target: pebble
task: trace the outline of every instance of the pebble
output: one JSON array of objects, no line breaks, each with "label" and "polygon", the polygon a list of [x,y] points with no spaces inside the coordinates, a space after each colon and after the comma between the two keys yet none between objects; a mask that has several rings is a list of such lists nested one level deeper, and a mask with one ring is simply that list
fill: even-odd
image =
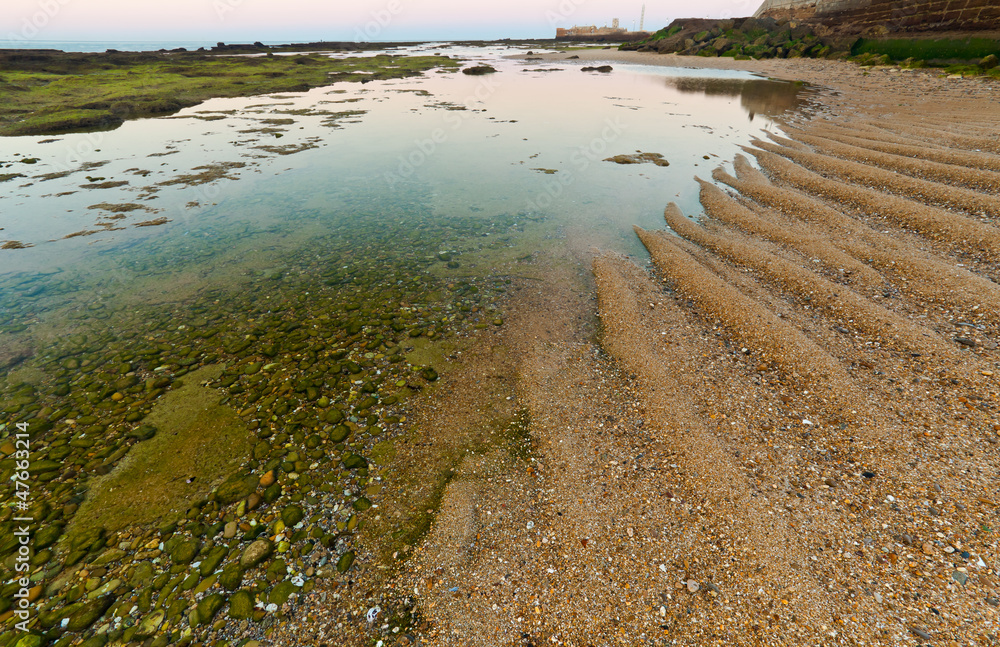
[{"label": "pebble", "polygon": [[246,548],[242,554],[240,560],[240,565],[244,568],[250,568],[269,556],[274,551],[274,546],[270,540],[262,538],[255,541]]},{"label": "pebble", "polygon": [[695,593],[700,590],[700,586],[698,582],[692,579],[688,579],[686,583],[687,590],[691,593]]}]

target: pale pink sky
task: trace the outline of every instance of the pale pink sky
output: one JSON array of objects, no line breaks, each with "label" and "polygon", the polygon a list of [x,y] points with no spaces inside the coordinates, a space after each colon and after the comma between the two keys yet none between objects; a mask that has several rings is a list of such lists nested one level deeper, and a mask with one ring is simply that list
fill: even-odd
[{"label": "pale pink sky", "polygon": [[[298,40],[401,40],[552,37],[556,26],[608,24],[617,16],[625,28],[638,27],[643,0],[356,0],[35,0],[0,0],[0,40],[143,40],[156,39],[187,40],[275,41]],[[729,17],[750,15],[761,0],[705,0],[695,3],[678,0],[646,1],[646,30],[661,28],[677,17]]]}]

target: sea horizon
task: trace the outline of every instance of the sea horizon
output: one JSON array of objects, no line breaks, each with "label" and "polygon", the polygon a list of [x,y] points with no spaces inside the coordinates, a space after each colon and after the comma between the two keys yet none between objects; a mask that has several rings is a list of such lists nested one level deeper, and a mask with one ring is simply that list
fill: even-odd
[{"label": "sea horizon", "polygon": [[444,39],[440,38],[373,40],[305,39],[275,40],[239,39],[229,40],[193,40],[171,39],[149,40],[55,40],[8,38],[0,40],[0,50],[56,50],[66,52],[89,53],[104,52],[110,49],[122,51],[149,52],[182,48],[189,50],[196,50],[201,47],[208,49],[216,46],[221,42],[228,44],[248,44],[260,42],[267,46],[278,46],[319,42],[380,43],[390,44],[397,43],[467,42],[479,41],[492,42],[499,40],[526,41],[543,40],[545,39],[525,37],[524,38],[490,39],[475,38],[469,39]]},{"label": "sea horizon", "polygon": [[196,50],[201,47],[209,49],[221,42],[229,44],[250,44],[254,42],[260,42],[267,46],[277,46],[299,44],[306,44],[314,42],[340,42],[375,43],[407,43],[450,42],[443,39],[350,41],[334,40],[325,41],[297,40],[269,40],[265,41],[245,40],[220,41],[200,40],[105,40],[85,41],[63,40],[36,40],[26,41],[7,39],[0,41],[0,49],[36,50],[57,50],[65,52],[104,52],[110,49],[122,51],[149,52],[182,48],[189,50]]}]

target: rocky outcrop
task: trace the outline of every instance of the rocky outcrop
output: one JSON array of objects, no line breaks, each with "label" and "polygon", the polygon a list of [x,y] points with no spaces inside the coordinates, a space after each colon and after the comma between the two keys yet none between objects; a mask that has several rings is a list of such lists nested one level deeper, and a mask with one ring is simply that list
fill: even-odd
[{"label": "rocky outcrop", "polygon": [[740,59],[755,58],[846,57],[857,38],[844,38],[825,26],[764,16],[723,20],[679,19],[647,41],[636,45],[624,45],[622,49],[705,56],[726,56]]}]

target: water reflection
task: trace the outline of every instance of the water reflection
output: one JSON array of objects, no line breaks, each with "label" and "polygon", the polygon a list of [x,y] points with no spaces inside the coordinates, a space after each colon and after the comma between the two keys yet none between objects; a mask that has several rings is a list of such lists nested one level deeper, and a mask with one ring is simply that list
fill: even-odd
[{"label": "water reflection", "polygon": [[808,100],[803,90],[803,84],[797,83],[759,79],[710,78],[688,77],[668,77],[664,80],[667,86],[685,94],[700,94],[708,96],[739,96],[742,107],[747,111],[751,123],[758,114],[768,117],[776,117],[788,112],[802,109]]}]

